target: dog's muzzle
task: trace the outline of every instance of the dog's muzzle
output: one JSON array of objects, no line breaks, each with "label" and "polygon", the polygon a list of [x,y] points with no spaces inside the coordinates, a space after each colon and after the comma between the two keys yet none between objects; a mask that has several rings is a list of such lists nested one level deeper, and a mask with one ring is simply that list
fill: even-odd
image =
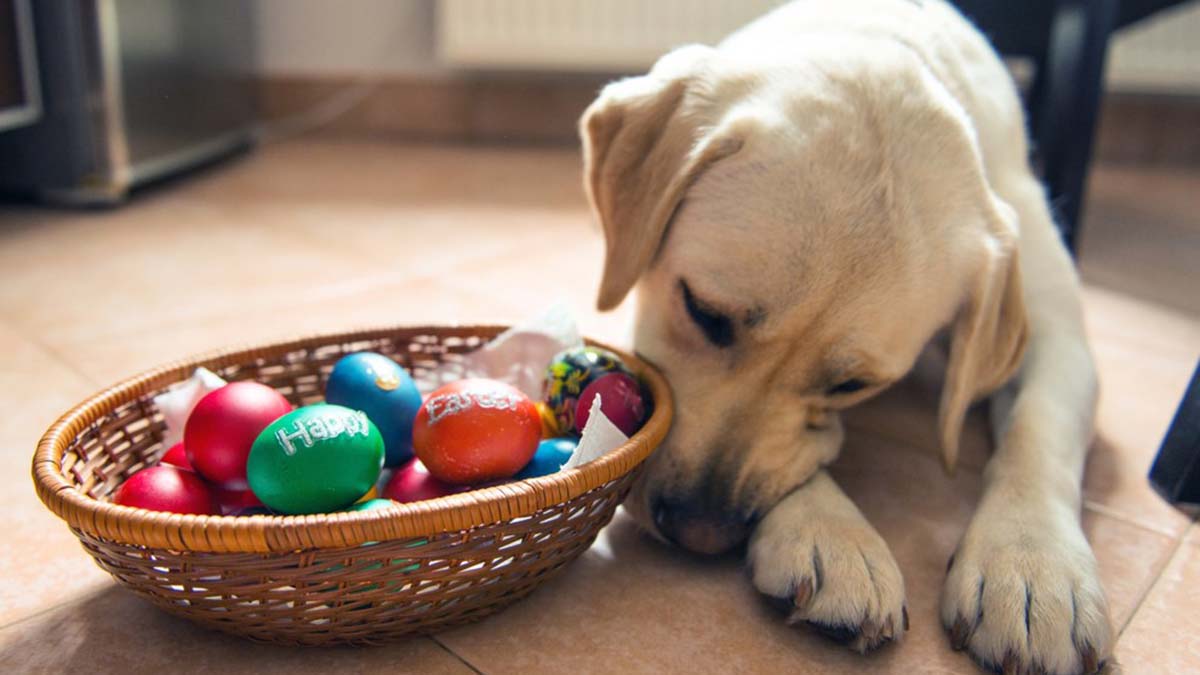
[{"label": "dog's muzzle", "polygon": [[729,510],[714,509],[694,501],[659,498],[651,509],[652,520],[659,533],[674,543],[692,552],[707,555],[719,555],[730,551],[744,543],[748,537],[752,526],[752,518],[743,517]]}]

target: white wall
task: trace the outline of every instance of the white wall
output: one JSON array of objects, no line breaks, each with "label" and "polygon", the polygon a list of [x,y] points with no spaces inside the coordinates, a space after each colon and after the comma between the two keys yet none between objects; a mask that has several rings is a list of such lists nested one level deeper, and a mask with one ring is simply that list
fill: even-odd
[{"label": "white wall", "polygon": [[1119,32],[1110,49],[1107,75],[1109,88],[1116,91],[1133,91],[1157,93],[1181,93],[1195,95],[1200,94],[1200,2],[1193,2],[1159,13],[1150,19]]},{"label": "white wall", "polygon": [[[439,59],[437,13],[439,0],[257,0],[261,71],[274,75],[356,76],[433,73],[457,66],[484,69],[509,67],[560,70],[641,70],[673,44],[720,35],[741,23],[746,15],[775,4],[778,0],[477,0],[446,0],[447,16],[453,20],[440,27],[445,42]],[[1109,84],[1112,90],[1200,92],[1200,1],[1171,11],[1116,36],[1110,53]]]},{"label": "white wall", "polygon": [[274,75],[357,76],[364,75],[425,73],[438,70],[435,48],[435,0],[256,0],[260,71]]}]

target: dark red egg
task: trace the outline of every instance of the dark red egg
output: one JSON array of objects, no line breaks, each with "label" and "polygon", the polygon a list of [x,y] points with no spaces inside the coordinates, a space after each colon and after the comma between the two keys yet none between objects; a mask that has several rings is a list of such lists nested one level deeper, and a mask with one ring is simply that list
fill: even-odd
[{"label": "dark red egg", "polygon": [[577,428],[577,433],[581,433],[588,420],[595,397],[600,396],[602,413],[627,436],[631,436],[640,428],[646,417],[646,408],[639,383],[634,377],[625,373],[615,372],[604,375],[590,383],[581,393],[574,417]]},{"label": "dark red egg", "polygon": [[211,515],[219,513],[211,488],[194,473],[171,465],[159,465],[138,471],[119,486],[113,498],[114,503],[132,507],[183,514]]},{"label": "dark red egg", "polygon": [[248,490],[246,466],[251,447],[261,431],[278,418],[292,411],[292,406],[283,396],[268,386],[249,381],[231,383],[206,395],[197,403],[185,425],[183,442],[188,459],[197,472],[213,483],[229,490]]},{"label": "dark red egg", "polygon": [[264,506],[252,490],[230,490],[219,487],[213,488],[214,496],[222,514],[229,515],[250,507]]},{"label": "dark red egg", "polygon": [[160,460],[160,464],[171,465],[189,471],[195,471],[189,460],[181,442],[174,445],[166,451]]},{"label": "dark red egg", "polygon": [[470,486],[454,485],[444,482],[433,476],[419,459],[414,458],[397,468],[385,485],[381,497],[403,503],[432,499],[469,490]]}]

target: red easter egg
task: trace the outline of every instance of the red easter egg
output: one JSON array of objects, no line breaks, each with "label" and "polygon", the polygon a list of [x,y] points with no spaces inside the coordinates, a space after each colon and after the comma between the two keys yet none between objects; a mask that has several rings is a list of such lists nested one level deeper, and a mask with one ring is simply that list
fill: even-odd
[{"label": "red easter egg", "polygon": [[184,514],[211,515],[219,512],[209,486],[194,473],[169,465],[160,465],[138,471],[119,486],[113,498],[114,503],[133,507]]},{"label": "red easter egg", "polygon": [[213,487],[214,497],[222,514],[227,515],[232,514],[249,507],[264,506],[252,490],[230,490],[219,487]]},{"label": "red easter egg", "polygon": [[189,460],[181,442],[174,445],[166,451],[160,460],[160,464],[171,465],[189,471],[195,471]]},{"label": "red easter egg", "polygon": [[253,444],[260,432],[278,418],[290,412],[292,408],[287,399],[270,387],[254,382],[231,383],[204,396],[195,406],[185,425],[184,434],[184,445],[188,459],[197,472],[215,484],[230,490],[248,490],[246,471],[247,458]]},{"label": "red easter egg", "polygon": [[511,477],[527,464],[535,452],[542,435],[542,422],[535,405],[525,394],[505,383],[484,379],[467,379],[448,384],[433,392],[423,403],[417,414],[413,429],[413,445],[415,453],[433,475],[447,483],[470,484]]},{"label": "red easter egg", "polygon": [[602,376],[591,383],[582,391],[575,411],[575,420],[577,432],[581,433],[589,417],[595,396],[599,395],[601,399],[601,410],[610,421],[627,436],[632,436],[641,426],[646,414],[646,409],[638,381],[627,373],[614,372]]},{"label": "red easter egg", "polygon": [[433,476],[419,459],[414,458],[397,468],[385,485],[382,494],[383,498],[403,503],[431,499],[468,490],[469,486],[454,485],[444,482]]}]

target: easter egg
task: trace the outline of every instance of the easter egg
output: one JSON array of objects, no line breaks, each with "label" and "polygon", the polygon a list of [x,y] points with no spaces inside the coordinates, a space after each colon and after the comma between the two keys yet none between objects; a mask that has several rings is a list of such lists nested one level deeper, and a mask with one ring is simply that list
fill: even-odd
[{"label": "easter egg", "polygon": [[568,460],[578,444],[578,440],[571,438],[553,438],[542,440],[539,444],[533,457],[530,461],[514,478],[521,479],[533,478],[558,472],[563,464]]},{"label": "easter egg", "polygon": [[345,510],[352,512],[377,510],[386,508],[395,505],[395,502],[389,499],[371,499],[366,501],[360,502],[353,505]]},{"label": "easter egg", "polygon": [[244,490],[248,487],[246,469],[247,458],[254,443],[260,432],[274,421],[293,409],[287,399],[270,387],[254,382],[245,381],[231,383],[207,394],[197,403],[184,427],[184,445],[188,459],[197,472],[213,483],[232,490]]},{"label": "easter egg", "polygon": [[539,401],[535,403],[542,425],[542,435],[543,439],[556,438],[562,434],[562,430],[559,429],[557,419],[554,413],[549,406],[543,401]]},{"label": "easter egg", "polygon": [[232,512],[224,514],[225,515],[240,517],[242,516],[263,515],[275,515],[273,511],[260,504],[258,505],[242,507]]},{"label": "easter egg", "polygon": [[444,482],[433,476],[421,461],[414,458],[396,470],[386,484],[381,494],[386,499],[404,503],[431,499],[468,490],[470,486],[454,485]]},{"label": "easter egg", "polygon": [[639,383],[634,377],[625,373],[610,373],[596,379],[585,388],[579,399],[575,415],[576,432],[580,434],[587,422],[594,399],[599,396],[601,400],[601,410],[608,419],[627,436],[632,436],[641,426],[646,416],[646,408]]},{"label": "easter egg", "polygon": [[182,442],[174,445],[164,453],[160,460],[160,464],[171,465],[189,471],[195,471],[188,459]]},{"label": "easter egg", "polygon": [[262,506],[261,502],[251,489],[239,490],[231,490],[220,487],[214,487],[212,492],[222,514],[229,515],[249,507]]},{"label": "easter egg", "polygon": [[346,508],[372,489],[384,463],[384,444],[378,430],[363,412],[331,404],[316,404],[297,409],[273,422],[262,431],[254,442],[247,463],[247,474],[250,487],[263,504],[275,511],[287,514],[325,513]]},{"label": "easter egg", "polygon": [[575,416],[578,401],[584,389],[593,381],[603,375],[614,372],[629,372],[618,356],[609,351],[594,347],[586,346],[566,350],[556,355],[547,369],[543,385],[543,400],[554,414],[560,430],[565,433],[576,433]]},{"label": "easter egg", "polygon": [[113,498],[114,503],[132,507],[183,514],[209,515],[218,513],[218,509],[209,486],[194,473],[171,465],[159,465],[138,471],[118,487]]},{"label": "easter egg", "polygon": [[403,367],[384,355],[370,352],[361,352],[342,357],[335,365],[326,385],[326,402],[365,412],[378,429],[384,441],[387,466],[398,466],[412,457],[412,429],[413,421],[422,400],[416,385]]},{"label": "easter egg", "polygon": [[542,426],[535,404],[518,389],[502,382],[484,379],[465,379],[445,385],[432,393],[421,406],[414,423],[413,442],[415,454],[435,477],[453,484],[479,483],[512,476],[530,461],[541,438]]}]

